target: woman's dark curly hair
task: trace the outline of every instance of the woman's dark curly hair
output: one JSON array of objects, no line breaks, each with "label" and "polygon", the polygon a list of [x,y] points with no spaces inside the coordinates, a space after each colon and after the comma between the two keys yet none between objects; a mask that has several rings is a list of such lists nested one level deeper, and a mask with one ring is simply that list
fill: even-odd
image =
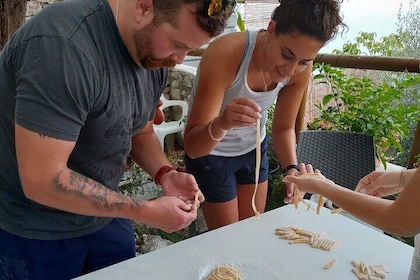
[{"label": "woman's dark curly hair", "polygon": [[272,18],[276,23],[275,34],[282,34],[296,32],[310,36],[325,44],[330,40],[336,37],[341,26],[343,34],[347,29],[347,25],[343,23],[342,18],[340,15],[340,5],[343,0],[280,0],[280,5],[272,12]]},{"label": "woman's dark curly hair", "polygon": [[[214,37],[222,33],[226,26],[228,19],[234,10],[236,4],[236,0],[154,0],[155,18],[153,23],[168,22],[175,26],[177,26],[178,17],[180,9],[185,5],[196,5],[196,10],[195,14],[197,24],[212,37]],[[209,13],[209,7],[215,4],[221,8],[215,12]]]}]

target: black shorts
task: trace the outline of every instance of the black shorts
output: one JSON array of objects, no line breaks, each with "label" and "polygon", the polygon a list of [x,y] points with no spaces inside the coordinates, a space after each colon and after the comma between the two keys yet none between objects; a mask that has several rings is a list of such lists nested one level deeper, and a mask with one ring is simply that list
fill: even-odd
[{"label": "black shorts", "polygon": [[[224,202],[229,201],[237,196],[237,184],[255,184],[255,168],[256,162],[254,149],[246,154],[238,156],[231,157],[208,155],[194,160],[185,155],[186,171],[195,176],[200,189],[205,197],[206,201],[213,202]],[[261,162],[259,178],[259,182],[263,182],[268,180],[269,168],[267,153],[268,142],[266,137],[261,144]]]}]

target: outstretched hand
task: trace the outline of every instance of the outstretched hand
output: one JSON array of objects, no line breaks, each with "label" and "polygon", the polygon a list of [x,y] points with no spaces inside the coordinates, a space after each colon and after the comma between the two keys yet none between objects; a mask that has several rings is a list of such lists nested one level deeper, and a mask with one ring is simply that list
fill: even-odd
[{"label": "outstretched hand", "polygon": [[373,196],[380,197],[391,195],[398,193],[403,190],[400,184],[402,173],[401,171],[374,171],[362,178],[358,183],[356,187],[355,191]]},{"label": "outstretched hand", "polygon": [[334,184],[334,182],[326,178],[321,174],[319,170],[313,170],[312,164],[304,164],[302,163],[299,165],[300,171],[298,176],[294,175],[288,175],[283,178],[283,182],[288,183],[292,183],[298,186],[301,191],[305,193],[307,192],[312,193],[320,193],[320,192],[325,184]]}]

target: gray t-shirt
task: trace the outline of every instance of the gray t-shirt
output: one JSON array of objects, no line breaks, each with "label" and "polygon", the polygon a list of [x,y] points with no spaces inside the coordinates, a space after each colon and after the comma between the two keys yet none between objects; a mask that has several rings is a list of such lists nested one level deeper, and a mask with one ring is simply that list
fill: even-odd
[{"label": "gray t-shirt", "polygon": [[45,136],[68,141],[76,141],[76,145],[68,161],[68,167],[103,184],[113,190],[117,190],[132,143],[132,137],[144,127],[147,121],[153,119],[155,109],[161,94],[166,84],[167,69],[148,71],[133,62],[118,32],[112,12],[106,0],[68,0],[49,5],[18,30],[0,54],[0,228],[23,237],[39,239],[57,239],[77,237],[94,232],[107,224],[111,219],[77,215],[49,208],[29,200],[24,196],[18,174],[14,140],[14,122],[25,128]]}]

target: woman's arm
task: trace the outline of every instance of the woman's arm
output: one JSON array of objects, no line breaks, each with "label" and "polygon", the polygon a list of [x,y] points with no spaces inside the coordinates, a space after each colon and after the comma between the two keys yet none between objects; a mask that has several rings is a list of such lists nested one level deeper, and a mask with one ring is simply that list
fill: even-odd
[{"label": "woman's arm", "polygon": [[[404,189],[395,201],[376,197],[360,193],[335,184],[331,181],[326,179],[321,176],[287,176],[282,180],[285,182],[291,182],[298,185],[300,189],[306,192],[317,193],[332,201],[337,205],[352,215],[370,224],[387,232],[401,236],[412,236],[420,232],[420,202],[420,170],[416,170],[414,174],[407,183]],[[308,165],[300,164],[301,169],[304,173],[307,171],[312,172],[312,166]]]},{"label": "woman's arm", "polygon": [[[227,105],[224,111],[220,114],[220,112],[226,88],[230,87],[233,82],[240,65],[245,45],[245,33],[232,33],[218,38],[209,45],[202,58],[200,64],[200,74],[195,96],[185,129],[184,140],[184,148],[187,155],[192,158],[196,158],[209,154],[219,142],[214,139],[222,139],[224,134],[229,130],[236,126],[249,126],[255,124],[256,118],[260,118],[259,107],[254,101],[246,99],[235,99]],[[211,132],[214,140],[210,135]]]},{"label": "woman's arm", "polygon": [[408,169],[410,170],[390,171],[374,171],[362,178],[358,183],[355,190],[363,193],[375,196],[381,197],[396,194],[401,192],[406,184],[411,178],[414,174],[416,170],[414,169]]},{"label": "woman's arm", "polygon": [[311,74],[312,64],[311,64],[302,72],[292,77],[287,85],[281,89],[278,95],[274,114],[272,131],[273,143],[275,151],[281,166],[285,167],[290,164],[297,164],[296,149],[296,136],[295,125],[297,116],[302,100],[304,93],[307,88]]},{"label": "woman's arm", "polygon": [[[289,165],[293,164],[297,164],[296,147],[296,136],[295,125],[297,116],[302,100],[304,93],[307,88],[309,80],[311,76],[312,62],[304,71],[292,77],[288,84],[280,90],[276,103],[274,116],[272,124],[272,133],[273,147],[276,153],[277,158],[283,168],[285,168]],[[289,203],[293,195],[293,184],[289,183],[287,185],[287,197],[286,202]],[[287,174],[293,174],[298,171],[292,168]]]}]

